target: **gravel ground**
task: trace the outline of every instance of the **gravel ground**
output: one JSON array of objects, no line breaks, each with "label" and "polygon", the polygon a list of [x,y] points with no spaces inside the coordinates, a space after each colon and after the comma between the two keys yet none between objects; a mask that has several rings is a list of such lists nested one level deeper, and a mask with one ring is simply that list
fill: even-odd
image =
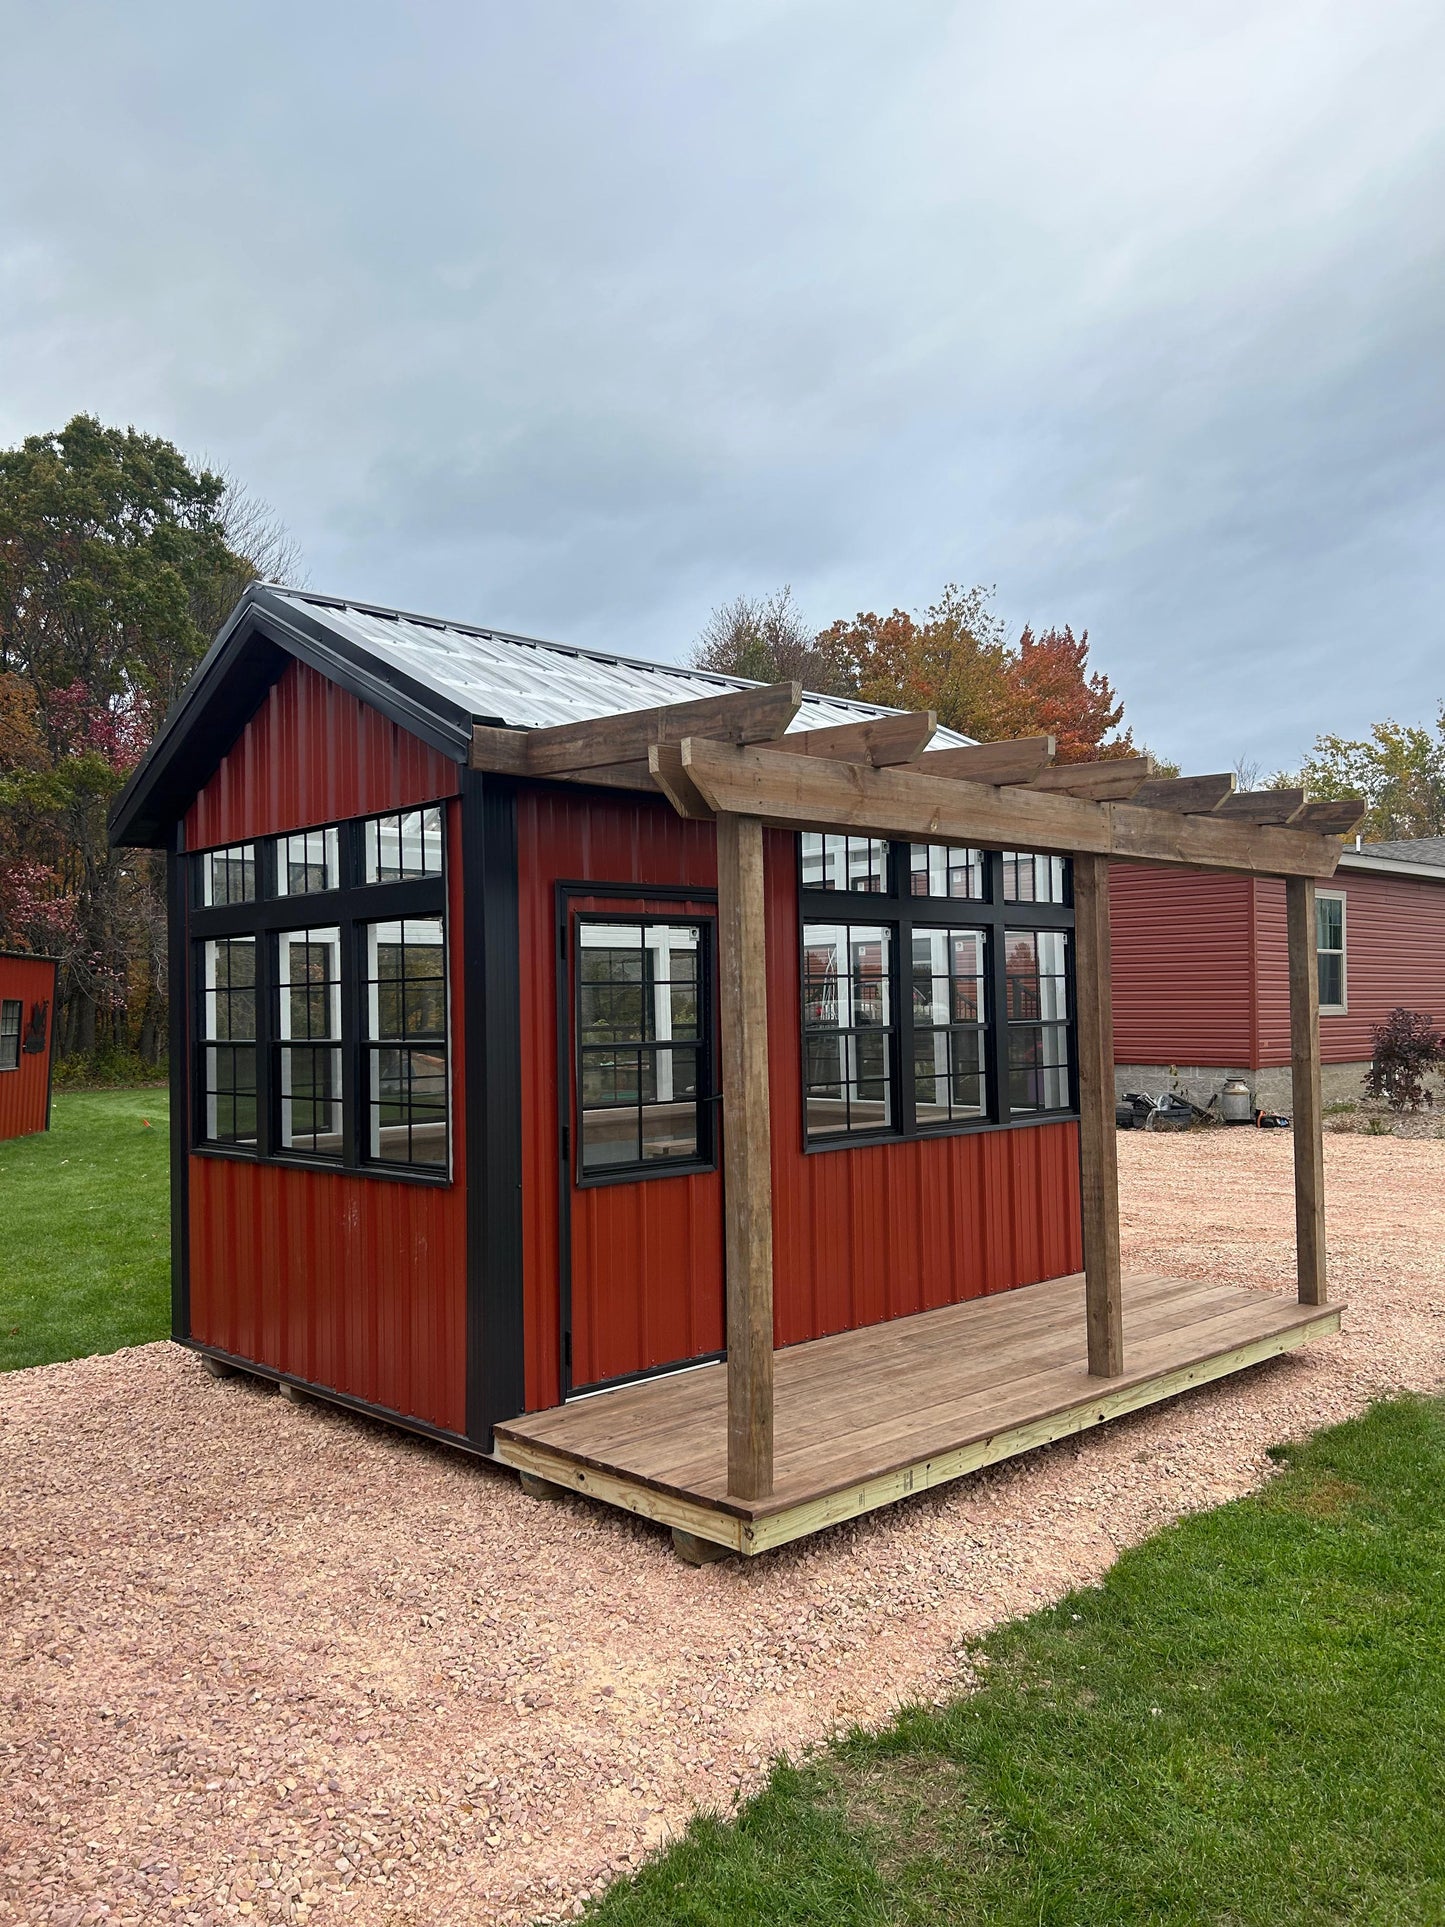
[{"label": "gravel ground", "polygon": [[[1268,1474],[1267,1444],[1359,1411],[1378,1392],[1445,1384],[1445,1144],[1339,1136],[1326,1141],[1334,1288],[1351,1303],[1340,1338],[748,1564],[684,1567],[656,1531],[581,1501],[534,1503],[505,1475],[362,1421],[203,1376],[195,1360],[166,1344],[10,1375],[0,1393],[4,1517],[0,1757],[0,1921],[19,1923],[343,1920],[449,1926],[571,1916],[584,1897],[680,1827],[699,1804],[722,1806],[756,1783],[770,1756],[958,1685],[963,1640],[1102,1574],[1118,1552],[1175,1515],[1246,1492]],[[1120,1138],[1126,1261],[1291,1290],[1290,1138],[1243,1131]]]}]

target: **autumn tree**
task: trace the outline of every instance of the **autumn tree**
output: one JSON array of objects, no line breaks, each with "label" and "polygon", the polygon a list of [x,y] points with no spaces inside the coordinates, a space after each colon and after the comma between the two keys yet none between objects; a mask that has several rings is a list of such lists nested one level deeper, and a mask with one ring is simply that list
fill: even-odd
[{"label": "autumn tree", "polygon": [[1114,758],[1138,754],[1130,729],[1117,734],[1125,708],[1106,673],[1088,668],[1089,640],[1085,629],[1076,639],[1070,626],[1051,628],[1038,635],[1026,625],[1005,671],[1012,707],[1009,733],[1020,735],[1053,735],[1057,741],[1056,760],[1062,763]]},{"label": "autumn tree", "polygon": [[836,623],[818,639],[851,663],[856,691],[864,700],[903,709],[934,709],[943,725],[983,740],[1007,733],[1011,701],[1008,685],[1010,651],[1004,626],[989,607],[991,591],[981,587],[964,589],[952,584],[917,618],[896,607],[885,617],[869,611]]},{"label": "autumn tree", "polygon": [[1318,798],[1363,795],[1369,808],[1361,830],[1370,841],[1445,835],[1445,704],[1441,704],[1433,729],[1424,725],[1402,725],[1390,720],[1375,724],[1366,739],[1349,739],[1333,734],[1319,735],[1296,780]]},{"label": "autumn tree", "polygon": [[741,596],[713,610],[689,659],[694,667],[764,683],[795,680],[821,695],[846,695],[854,692],[853,669],[848,657],[829,641],[829,634],[815,635],[792,596],[791,588],[786,585],[764,598]]},{"label": "autumn tree", "polygon": [[192,464],[168,441],[78,415],[57,433],[33,436],[0,455],[0,942],[54,951],[62,958],[60,1043],[66,1053],[135,1047],[154,1060],[164,1033],[164,912],[161,861],[151,854],[109,849],[105,813],[206,647],[211,633],[264,560],[277,574],[288,561],[283,532],[224,476]]}]

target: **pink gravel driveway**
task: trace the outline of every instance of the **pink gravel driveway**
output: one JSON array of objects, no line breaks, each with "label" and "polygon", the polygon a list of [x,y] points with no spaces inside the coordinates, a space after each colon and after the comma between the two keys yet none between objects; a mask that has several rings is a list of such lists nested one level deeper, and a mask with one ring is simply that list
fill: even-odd
[{"label": "pink gravel driveway", "polygon": [[[0,1581],[0,1922],[357,1921],[455,1926],[561,1916],[680,1827],[699,1805],[723,1806],[757,1781],[771,1755],[956,1688],[964,1640],[1102,1574],[1119,1551],[1178,1514],[1246,1492],[1268,1474],[1267,1445],[1358,1411],[1380,1392],[1445,1383],[1445,1143],[1336,1136],[1326,1141],[1333,1287],[1350,1302],[1344,1333],[1318,1347],[749,1563],[684,1567],[658,1531],[580,1501],[535,1503],[505,1474],[323,1407],[296,1407],[245,1382],[215,1383],[167,1343],[11,1375],[0,1386]],[[1121,1138],[1126,1261],[1291,1291],[1290,1139],[1246,1130],[1185,1137]]]}]

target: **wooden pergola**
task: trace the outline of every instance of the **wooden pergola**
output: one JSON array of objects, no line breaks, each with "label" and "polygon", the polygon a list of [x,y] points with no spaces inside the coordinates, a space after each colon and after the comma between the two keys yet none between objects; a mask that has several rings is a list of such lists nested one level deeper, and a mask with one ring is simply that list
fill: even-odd
[{"label": "wooden pergola", "polygon": [[[763,1530],[775,1484],[775,1383],[770,1122],[762,830],[766,827],[1023,849],[1069,857],[1073,875],[1087,1373],[1104,1390],[1127,1377],[1116,1167],[1108,866],[1117,859],[1283,878],[1287,896],[1299,1305],[1312,1311],[1281,1330],[1274,1351],[1339,1322],[1318,1313],[1327,1304],[1314,895],[1365,809],[1360,799],[1309,801],[1300,790],[1237,792],[1232,774],[1157,778],[1146,756],[1058,765],[1050,738],[929,749],[937,719],[927,711],[787,734],[803,697],[798,684],[783,684],[534,731],[476,728],[472,766],[515,776],[660,793],[684,817],[716,822],[726,1274],[726,1386],[726,1493],[696,1479],[667,1502],[668,1480],[628,1469],[580,1446],[571,1456],[559,1430],[521,1420],[498,1429],[498,1456],[537,1478],[573,1485],[671,1522],[679,1535],[752,1550],[797,1533]],[[876,1504],[899,1493],[875,1479]],[[711,1532],[712,1515],[746,1523]],[[1251,1363],[1259,1344],[1229,1351]]]}]

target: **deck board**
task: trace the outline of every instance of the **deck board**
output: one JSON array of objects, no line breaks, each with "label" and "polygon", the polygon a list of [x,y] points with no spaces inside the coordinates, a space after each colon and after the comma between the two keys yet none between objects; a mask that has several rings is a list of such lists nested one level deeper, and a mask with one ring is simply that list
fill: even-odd
[{"label": "deck board", "polygon": [[956,1472],[1098,1422],[1338,1328],[1340,1307],[1304,1305],[1265,1292],[1147,1272],[1124,1280],[1125,1371],[1114,1379],[1088,1377],[1082,1275],[1054,1280],[783,1349],[775,1358],[775,1482],[770,1498],[744,1502],[727,1496],[726,1368],[715,1364],[594,1395],[497,1427],[498,1459],[751,1551],[947,1478]]}]

